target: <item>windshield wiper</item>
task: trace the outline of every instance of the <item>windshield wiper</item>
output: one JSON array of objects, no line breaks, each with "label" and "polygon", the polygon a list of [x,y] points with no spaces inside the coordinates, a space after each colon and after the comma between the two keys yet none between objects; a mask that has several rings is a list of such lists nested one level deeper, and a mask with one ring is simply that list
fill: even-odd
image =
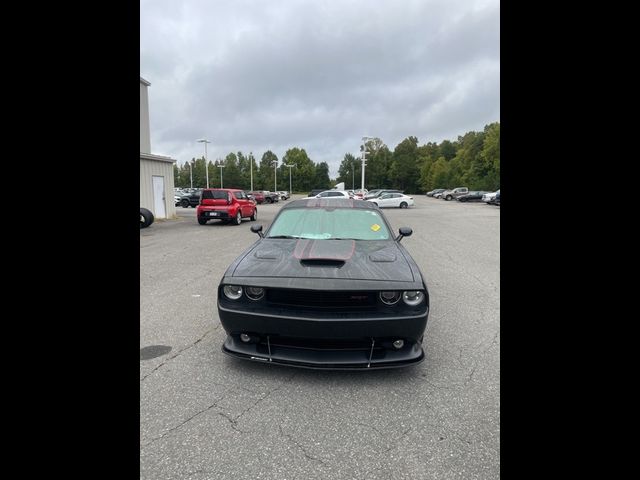
[{"label": "windshield wiper", "polygon": [[341,237],[332,237],[327,239],[328,240],[352,240],[356,241],[360,239]]},{"label": "windshield wiper", "polygon": [[270,236],[266,238],[277,239],[297,239],[301,238],[297,236],[285,235],[278,235],[274,236]]}]

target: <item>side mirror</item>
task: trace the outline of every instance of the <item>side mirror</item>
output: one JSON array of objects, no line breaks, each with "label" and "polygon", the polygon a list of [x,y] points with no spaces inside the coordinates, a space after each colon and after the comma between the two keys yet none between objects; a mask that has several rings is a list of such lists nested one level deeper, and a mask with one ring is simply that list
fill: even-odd
[{"label": "side mirror", "polygon": [[413,232],[411,228],[407,227],[401,227],[399,230],[399,235],[395,240],[399,242],[400,242],[403,237],[407,237],[412,235]]},{"label": "side mirror", "polygon": [[262,232],[263,228],[263,226],[261,225],[252,225],[250,228],[250,230],[254,233],[258,234],[261,238],[264,238],[264,236]]}]

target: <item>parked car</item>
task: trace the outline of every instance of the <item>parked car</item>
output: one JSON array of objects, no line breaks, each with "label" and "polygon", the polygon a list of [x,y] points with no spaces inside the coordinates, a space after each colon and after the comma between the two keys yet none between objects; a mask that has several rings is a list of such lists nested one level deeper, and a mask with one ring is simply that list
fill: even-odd
[{"label": "parked car", "polygon": [[359,189],[354,191],[354,198],[361,199],[365,198],[364,197],[368,192],[368,190],[366,189]]},{"label": "parked car", "polygon": [[180,198],[179,205],[185,208],[192,207],[196,207],[199,205],[202,192],[202,189],[192,190],[189,194],[184,195]]},{"label": "parked car", "polygon": [[368,193],[364,198],[364,200],[370,200],[375,198],[379,198],[382,195],[386,193],[400,193],[402,194],[403,192],[399,190],[389,189],[379,189],[377,190],[373,190]]},{"label": "parked car", "polygon": [[430,197],[434,197],[436,194],[440,194],[444,192],[447,189],[435,189],[426,193],[426,196]]},{"label": "parked car", "polygon": [[482,201],[488,204],[493,204],[496,196],[500,191],[500,190],[495,191],[497,192],[487,193],[482,197]]},{"label": "parked car", "polygon": [[308,197],[314,197],[318,194],[329,189],[323,188],[325,189],[312,189],[312,190],[308,195]]},{"label": "parked car", "polygon": [[265,200],[265,196],[263,191],[250,191],[252,192],[248,192],[248,195],[253,197],[257,204],[263,204]]},{"label": "parked car", "polygon": [[241,224],[243,218],[248,218],[252,221],[257,220],[257,207],[255,202],[249,199],[247,195],[244,191],[236,189],[205,189],[202,193],[201,203],[197,207],[196,212],[197,220],[200,225],[204,225],[210,220],[221,220],[225,222],[232,222],[237,225]]},{"label": "parked car", "polygon": [[327,190],[322,192],[321,192],[314,197],[317,198],[333,198],[337,197],[346,198],[348,199],[351,198],[348,192],[343,190]]},{"label": "parked car", "polygon": [[287,200],[291,197],[290,196],[289,192],[285,191],[280,191],[276,192],[279,194],[281,200]]},{"label": "parked car", "polygon": [[264,203],[276,203],[279,201],[280,197],[278,193],[277,192],[263,191],[264,197]]},{"label": "parked car", "polygon": [[493,202],[494,204],[499,206],[500,204],[500,191],[499,189],[496,193],[496,197],[495,195]]},{"label": "parked car", "polygon": [[385,193],[378,197],[370,200],[368,200],[377,205],[381,208],[398,207],[396,208],[406,208],[414,205],[414,200],[412,197],[405,195],[401,193]]},{"label": "parked car", "polygon": [[457,197],[456,200],[461,202],[476,201],[482,201],[484,195],[490,192],[482,191],[472,191],[468,193]]},{"label": "parked car", "polygon": [[401,227],[396,238],[381,210],[370,202],[344,199],[307,198],[290,202],[282,207],[265,233],[261,224],[250,227],[260,238],[233,261],[219,282],[217,300],[219,318],[227,335],[222,348],[223,353],[245,360],[317,369],[375,369],[414,365],[424,360],[422,343],[429,313],[429,294],[425,280],[417,264],[399,241],[413,232],[410,228]]},{"label": "parked car", "polygon": [[447,190],[441,194],[441,198],[448,201],[458,197],[466,194],[469,192],[467,187],[459,187],[449,190]]},{"label": "parked car", "polygon": [[140,228],[146,228],[150,226],[154,221],[154,217],[153,213],[149,210],[145,208],[141,207],[140,210]]}]

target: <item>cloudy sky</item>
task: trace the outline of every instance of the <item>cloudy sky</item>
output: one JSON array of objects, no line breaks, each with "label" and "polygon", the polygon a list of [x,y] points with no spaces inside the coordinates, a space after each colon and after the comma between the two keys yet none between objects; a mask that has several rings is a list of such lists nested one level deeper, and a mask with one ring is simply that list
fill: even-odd
[{"label": "cloudy sky", "polygon": [[257,161],[267,149],[273,151],[280,160],[290,147],[304,148],[313,162],[327,161],[333,179],[346,152],[358,156],[362,136],[377,136],[392,149],[407,136],[416,135],[421,145],[429,141],[453,140],[470,130],[481,130],[486,124],[500,120],[499,0],[140,0],[140,75],[151,83],[149,90],[152,153],[176,158],[179,164],[203,155],[203,144],[195,141],[204,137],[210,140],[207,157],[212,161],[233,152],[253,153]]}]

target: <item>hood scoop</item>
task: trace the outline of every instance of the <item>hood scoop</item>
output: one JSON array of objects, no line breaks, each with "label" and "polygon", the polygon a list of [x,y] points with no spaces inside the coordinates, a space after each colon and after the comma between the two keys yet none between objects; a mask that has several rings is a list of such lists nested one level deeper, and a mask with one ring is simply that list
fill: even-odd
[{"label": "hood scoop", "polygon": [[334,267],[339,268],[345,264],[345,260],[325,259],[306,259],[304,260],[300,260],[300,263],[304,266],[315,266],[330,267]]},{"label": "hood scoop", "polygon": [[293,254],[295,258],[300,260],[300,263],[304,266],[318,266],[341,267],[352,257],[355,249],[355,240],[316,240],[302,239],[297,241]]}]

